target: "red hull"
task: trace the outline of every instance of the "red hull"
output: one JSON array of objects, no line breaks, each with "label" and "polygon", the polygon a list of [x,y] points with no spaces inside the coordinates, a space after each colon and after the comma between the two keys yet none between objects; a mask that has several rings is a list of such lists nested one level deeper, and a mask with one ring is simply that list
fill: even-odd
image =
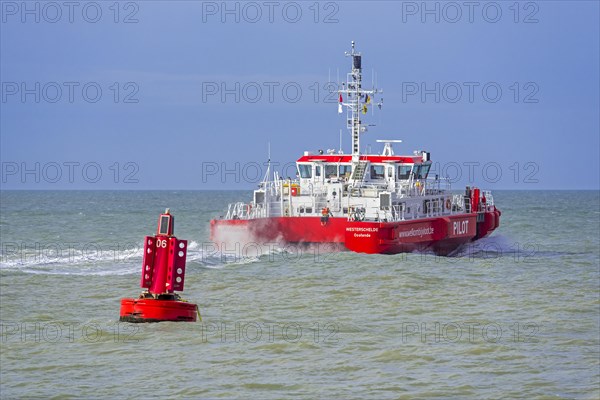
[{"label": "red hull", "polygon": [[289,243],[343,243],[346,248],[355,252],[393,254],[404,252],[431,250],[438,254],[448,254],[468,242],[487,236],[499,226],[500,210],[495,210],[479,214],[473,213],[395,222],[365,222],[349,221],[345,218],[330,218],[324,225],[319,217],[281,217],[254,219],[211,220],[211,239],[217,244],[234,240],[264,242],[282,241]]},{"label": "red hull", "polygon": [[140,299],[125,298],[121,300],[120,321],[131,322],[149,322],[172,321],[178,322],[180,321],[195,322],[197,314],[197,305],[190,303],[172,300]]}]

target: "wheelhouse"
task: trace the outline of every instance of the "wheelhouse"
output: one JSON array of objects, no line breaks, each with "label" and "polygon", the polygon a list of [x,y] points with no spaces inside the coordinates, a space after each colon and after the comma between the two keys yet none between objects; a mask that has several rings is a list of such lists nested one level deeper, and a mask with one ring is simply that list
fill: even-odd
[{"label": "wheelhouse", "polygon": [[350,155],[313,155],[307,152],[304,156],[297,160],[297,178],[304,183],[334,182],[339,181],[343,182],[358,181],[365,183],[382,183],[391,181],[398,182],[413,180],[427,180],[432,162],[422,156],[362,156],[359,162],[364,164],[364,173],[361,179],[355,174],[353,176],[353,165]]}]

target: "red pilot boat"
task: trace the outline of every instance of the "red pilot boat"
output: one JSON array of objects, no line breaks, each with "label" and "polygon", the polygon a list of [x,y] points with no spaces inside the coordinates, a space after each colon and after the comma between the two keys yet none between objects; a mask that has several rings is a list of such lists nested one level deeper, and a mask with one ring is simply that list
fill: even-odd
[{"label": "red pilot boat", "polygon": [[400,140],[377,140],[384,145],[381,154],[360,154],[360,136],[367,131],[367,124],[361,121],[361,116],[372,104],[381,109],[383,99],[376,101],[375,97],[383,91],[376,89],[365,90],[362,86],[362,59],[352,41],[352,51],[345,54],[352,58],[352,68],[345,83],[340,86],[338,110],[341,114],[346,107],[347,125],[352,137],[352,153],[348,154],[336,150],[318,151],[316,155],[306,151],[297,161],[297,180],[283,179],[275,172],[272,180],[265,179],[254,193],[252,201],[230,204],[225,216],[211,221],[211,240],[217,244],[226,242],[240,233],[248,240],[258,242],[317,243],[338,243],[355,252],[391,254],[416,251],[431,251],[446,256],[466,243],[488,236],[499,226],[501,212],[496,207],[491,192],[469,187],[462,193],[451,192],[449,182],[437,176],[429,177],[431,163],[430,152],[416,151],[411,155],[395,155],[392,145]]}]

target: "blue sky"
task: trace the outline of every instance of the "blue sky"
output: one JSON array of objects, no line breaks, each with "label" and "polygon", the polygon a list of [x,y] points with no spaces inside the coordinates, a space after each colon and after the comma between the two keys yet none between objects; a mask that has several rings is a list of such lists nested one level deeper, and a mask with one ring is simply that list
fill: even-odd
[{"label": "blue sky", "polygon": [[363,136],[361,143],[380,153],[376,139],[403,139],[395,152],[410,154],[418,148],[430,151],[438,173],[452,178],[456,189],[468,183],[493,189],[599,189],[599,90],[599,3],[595,1],[477,2],[415,2],[407,1],[273,2],[140,1],[128,2],[75,2],[71,9],[62,2],[1,2],[1,70],[2,92],[0,119],[2,174],[2,189],[243,189],[254,187],[267,159],[267,142],[277,167],[296,160],[305,150],[339,148],[339,130],[343,128],[343,148],[349,153],[350,138],[337,111],[336,98],[328,102],[327,81],[344,78],[351,61],[343,55],[354,39],[363,55],[364,81],[370,87],[374,70],[385,101],[381,112],[369,113],[370,122],[378,125]]}]

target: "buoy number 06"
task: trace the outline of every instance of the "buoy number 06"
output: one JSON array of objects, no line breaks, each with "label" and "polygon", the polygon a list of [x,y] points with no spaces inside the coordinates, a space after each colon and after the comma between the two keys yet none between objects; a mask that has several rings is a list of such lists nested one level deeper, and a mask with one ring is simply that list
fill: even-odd
[{"label": "buoy number 06", "polygon": [[167,240],[157,240],[156,245],[157,248],[167,248]]}]

